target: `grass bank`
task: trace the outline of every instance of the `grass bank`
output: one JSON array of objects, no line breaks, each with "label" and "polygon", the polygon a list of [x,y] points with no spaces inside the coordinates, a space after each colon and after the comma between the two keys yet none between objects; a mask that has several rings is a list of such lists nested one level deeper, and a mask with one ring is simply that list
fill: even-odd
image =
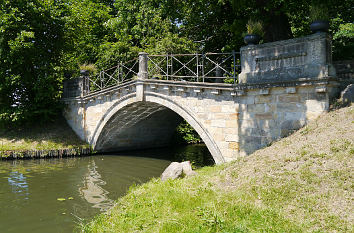
[{"label": "grass bank", "polygon": [[58,118],[57,120],[51,123],[44,125],[36,125],[28,127],[23,128],[11,129],[0,129],[0,152],[4,152],[31,151],[48,151],[68,149],[85,148],[89,148],[89,145],[81,140],[68,125],[64,118]]},{"label": "grass bank", "polygon": [[145,184],[131,188],[126,196],[120,198],[114,208],[107,213],[99,215],[92,222],[81,226],[83,232],[354,232],[354,210],[354,187],[353,183],[354,147],[354,106],[334,111],[324,115],[292,135],[274,143],[270,146],[258,151],[251,155],[228,164],[200,169],[196,176],[162,183],[159,179],[154,179]]}]

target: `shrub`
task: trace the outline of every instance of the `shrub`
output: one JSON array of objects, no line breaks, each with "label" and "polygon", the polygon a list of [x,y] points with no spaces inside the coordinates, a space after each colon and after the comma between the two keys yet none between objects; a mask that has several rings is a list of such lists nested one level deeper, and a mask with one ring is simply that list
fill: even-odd
[{"label": "shrub", "polygon": [[253,20],[249,20],[247,24],[246,25],[247,29],[247,33],[250,34],[255,34],[263,37],[264,33],[263,26],[262,22]]}]

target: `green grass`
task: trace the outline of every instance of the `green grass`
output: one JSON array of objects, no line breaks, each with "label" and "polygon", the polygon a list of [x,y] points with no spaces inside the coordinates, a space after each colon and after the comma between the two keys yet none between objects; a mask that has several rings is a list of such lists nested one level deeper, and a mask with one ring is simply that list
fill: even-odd
[{"label": "green grass", "polygon": [[94,223],[84,226],[84,232],[132,232],[136,231],[157,232],[245,232],[254,231],[299,232],[302,228],[279,214],[278,211],[271,208],[265,208],[255,205],[253,201],[245,202],[244,199],[254,199],[254,197],[247,197],[240,191],[226,192],[221,189],[217,188],[213,184],[206,181],[205,178],[212,174],[217,173],[218,167],[214,170],[202,169],[199,176],[184,180],[170,181],[163,183],[156,179],[137,188],[132,188],[127,196],[119,200],[116,207],[108,214],[101,215],[95,219]]},{"label": "green grass", "polygon": [[0,151],[14,151],[37,150],[53,150],[58,149],[83,148],[87,148],[90,146],[79,139],[71,128],[67,125],[66,121],[62,118],[58,118],[57,120],[51,123],[44,125],[35,125],[30,127],[13,129],[4,129],[0,130]]},{"label": "green grass", "polygon": [[197,176],[163,182],[158,179],[153,179],[149,182],[140,186],[132,186],[126,196],[119,199],[114,207],[108,212],[97,216],[93,221],[86,223],[81,223],[78,230],[84,232],[269,232],[353,232],[354,205],[353,200],[354,187],[353,183],[354,145],[353,121],[354,113],[353,106],[326,114],[312,124],[296,133],[273,144],[269,147],[258,151],[249,156],[230,163],[211,167],[205,167],[199,170]]}]

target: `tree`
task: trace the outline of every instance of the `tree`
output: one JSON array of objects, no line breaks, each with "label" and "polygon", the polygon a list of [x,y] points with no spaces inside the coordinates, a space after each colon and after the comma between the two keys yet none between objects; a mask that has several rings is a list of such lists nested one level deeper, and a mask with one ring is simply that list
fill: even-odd
[{"label": "tree", "polygon": [[63,0],[46,0],[42,1],[32,0],[2,0],[0,4],[0,75],[1,79],[0,86],[0,100],[0,121],[12,126],[16,123],[46,121],[59,113],[61,109],[60,98],[64,72],[72,72],[78,69],[79,64],[88,61],[95,61],[97,48],[106,34],[102,25],[110,18],[110,8],[105,4],[93,1]]}]

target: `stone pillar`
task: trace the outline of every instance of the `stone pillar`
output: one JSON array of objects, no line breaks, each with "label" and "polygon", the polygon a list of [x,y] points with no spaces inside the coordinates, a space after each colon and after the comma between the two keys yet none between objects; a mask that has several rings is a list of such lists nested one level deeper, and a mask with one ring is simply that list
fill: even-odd
[{"label": "stone pillar", "polygon": [[139,67],[138,78],[143,79],[148,79],[148,53],[142,52],[140,52],[139,55]]},{"label": "stone pillar", "polygon": [[144,93],[144,83],[143,81],[139,81],[139,79],[136,83],[136,101],[143,101],[145,100]]},{"label": "stone pillar", "polygon": [[63,86],[63,98],[82,97],[86,94],[87,94],[87,77],[83,76],[80,76],[80,77],[72,79],[66,80],[64,81]]}]

